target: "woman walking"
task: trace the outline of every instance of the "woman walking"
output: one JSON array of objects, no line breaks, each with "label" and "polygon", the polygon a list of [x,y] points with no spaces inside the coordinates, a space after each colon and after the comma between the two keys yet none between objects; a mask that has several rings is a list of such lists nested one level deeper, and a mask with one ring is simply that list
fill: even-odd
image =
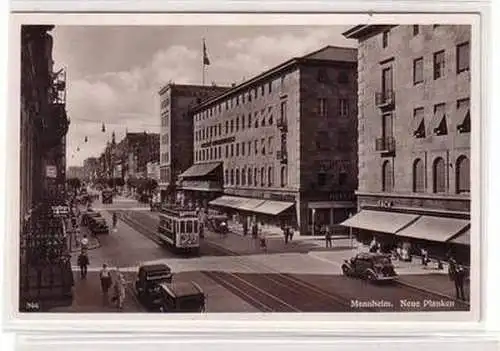
[{"label": "woman walking", "polygon": [[107,305],[108,303],[108,291],[112,284],[111,273],[108,268],[106,263],[104,263],[101,270],[99,275],[100,277],[101,288],[103,296],[103,305]]},{"label": "woman walking", "polygon": [[123,305],[125,298],[125,286],[126,282],[124,277],[122,273],[120,272],[118,268],[117,267],[116,274],[116,278],[114,286],[114,295],[113,300],[115,300],[117,305],[118,310],[119,309],[123,309]]}]

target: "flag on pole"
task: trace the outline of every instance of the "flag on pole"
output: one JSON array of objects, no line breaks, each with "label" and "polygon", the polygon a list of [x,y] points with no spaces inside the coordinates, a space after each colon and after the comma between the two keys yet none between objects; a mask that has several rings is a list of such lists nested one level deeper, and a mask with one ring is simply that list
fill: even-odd
[{"label": "flag on pole", "polygon": [[206,46],[205,44],[205,40],[203,40],[203,65],[210,65],[210,61],[208,57]]}]

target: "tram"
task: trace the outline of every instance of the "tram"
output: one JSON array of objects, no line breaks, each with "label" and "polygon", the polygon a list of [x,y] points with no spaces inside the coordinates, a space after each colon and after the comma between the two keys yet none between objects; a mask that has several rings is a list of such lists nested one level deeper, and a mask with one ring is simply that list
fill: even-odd
[{"label": "tram", "polygon": [[166,246],[176,253],[191,253],[195,255],[199,255],[200,242],[200,238],[198,216],[195,210],[183,208],[178,206],[170,205],[163,205],[159,211],[159,218],[160,222],[158,228],[157,236]]}]

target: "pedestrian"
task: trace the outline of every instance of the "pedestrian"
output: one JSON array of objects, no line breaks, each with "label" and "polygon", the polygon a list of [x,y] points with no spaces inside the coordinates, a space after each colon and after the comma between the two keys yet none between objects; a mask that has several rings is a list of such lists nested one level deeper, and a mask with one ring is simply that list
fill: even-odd
[{"label": "pedestrian", "polygon": [[116,212],[113,212],[112,218],[113,228],[114,229],[116,229],[117,224],[118,220],[118,218]]},{"label": "pedestrian", "polygon": [[108,302],[108,291],[112,284],[111,274],[107,266],[108,265],[104,263],[101,270],[100,271],[99,276],[100,278],[101,288],[103,295],[103,303],[105,306]]},{"label": "pedestrian", "polygon": [[288,228],[289,241],[290,243],[293,239],[294,233],[294,228],[291,226],[286,227]]},{"label": "pedestrian", "polygon": [[82,279],[86,279],[87,273],[87,268],[89,264],[89,259],[86,250],[82,249],[82,250],[79,256],[78,257],[78,265],[80,269],[81,280]]},{"label": "pedestrian", "polygon": [[289,238],[289,232],[287,224],[286,226],[285,224],[282,228],[283,233],[284,237],[285,244],[288,244]]},{"label": "pedestrian", "polygon": [[466,277],[466,272],[464,268],[461,264],[458,264],[456,269],[455,278],[455,284],[456,294],[457,298],[466,301],[466,298],[464,290],[464,284]]},{"label": "pedestrian", "polygon": [[327,229],[325,232],[325,242],[326,248],[332,248],[332,231],[331,229]]},{"label": "pedestrian", "polygon": [[114,285],[114,292],[113,301],[115,301],[118,309],[123,309],[123,305],[125,298],[125,285],[126,283],[123,275],[117,267],[116,273],[116,277]]},{"label": "pedestrian", "polygon": [[258,229],[258,224],[255,222],[253,222],[252,225],[252,237],[255,239],[257,239],[258,235],[259,227]]},{"label": "pedestrian", "polygon": [[88,250],[89,241],[86,234],[84,234],[83,237],[80,242],[82,251],[84,250]]},{"label": "pedestrian", "polygon": [[247,219],[248,218],[244,217],[242,225],[243,232],[243,236],[247,236],[248,232],[248,226]]},{"label": "pedestrian", "polygon": [[377,251],[379,247],[379,245],[375,237],[374,236],[370,244],[369,248],[369,252],[373,252],[372,253],[378,252]]},{"label": "pedestrian", "polygon": [[421,264],[426,267],[427,267],[428,261],[428,252],[425,248],[421,248]]},{"label": "pedestrian", "polygon": [[260,227],[258,237],[259,235],[260,246],[263,251],[267,252],[267,244],[266,237],[262,230],[262,227]]}]

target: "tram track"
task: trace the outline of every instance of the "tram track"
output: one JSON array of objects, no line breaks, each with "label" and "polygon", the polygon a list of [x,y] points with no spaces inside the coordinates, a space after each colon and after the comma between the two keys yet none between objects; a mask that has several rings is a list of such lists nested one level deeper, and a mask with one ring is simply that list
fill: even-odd
[{"label": "tram track", "polygon": [[[265,312],[332,312],[346,312],[350,310],[350,300],[332,293],[300,279],[269,268],[269,267],[242,259],[239,254],[205,238],[202,253],[209,247],[212,254],[217,254],[221,256],[233,256],[239,265],[254,273],[248,274],[212,271],[203,271],[203,273],[219,284],[236,294],[254,306]],[[161,245],[161,241],[157,238],[155,232],[138,220],[125,213],[120,213],[123,221],[151,240]],[[256,273],[258,272],[270,272],[268,273]]]}]

